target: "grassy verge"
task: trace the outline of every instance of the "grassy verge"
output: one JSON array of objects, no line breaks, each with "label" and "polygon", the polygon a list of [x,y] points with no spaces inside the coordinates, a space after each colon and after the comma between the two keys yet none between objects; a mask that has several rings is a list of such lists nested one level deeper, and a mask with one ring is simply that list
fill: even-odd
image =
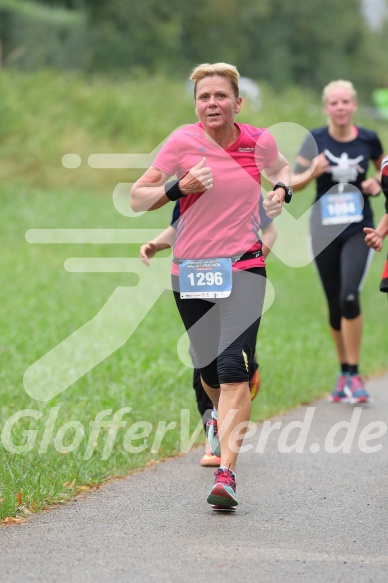
[{"label": "grassy verge", "polygon": [[[91,84],[46,73],[39,77],[3,75],[2,79],[4,119],[1,148],[5,174],[0,193],[2,203],[1,224],[3,243],[0,264],[3,281],[0,291],[1,338],[0,343],[0,433],[0,518],[19,514],[22,508],[35,511],[73,496],[82,487],[91,486],[177,453],[186,439],[196,428],[199,420],[191,383],[191,371],[177,358],[177,343],[184,332],[169,290],[162,293],[133,334],[119,347],[60,394],[46,402],[33,399],[24,391],[23,376],[28,367],[95,317],[117,288],[135,288],[136,280],[131,273],[73,273],[63,268],[67,258],[137,258],[139,244],[29,244],[24,235],[30,229],[162,229],[170,222],[169,207],[135,218],[119,214],[111,201],[115,184],[132,180],[136,171],[91,170],[85,162],[90,154],[100,152],[151,152],[176,126],[193,119],[191,101],[184,96],[174,101],[174,88],[161,80],[157,96],[155,79],[138,86],[123,82],[115,86],[97,80]],[[310,264],[300,268],[288,267],[273,253],[267,270],[275,291],[274,303],[263,319],[258,346],[263,388],[254,404],[252,419],[259,420],[327,393],[337,372],[334,353],[326,326],[326,310],[314,268]],[[387,306],[385,297],[377,291],[384,258],[380,253],[374,260],[362,294],[365,319],[362,371],[368,377],[388,368],[383,339]],[[290,90],[284,115],[309,127],[318,123],[316,112],[307,110],[307,97]],[[281,122],[280,100],[271,94],[267,113],[242,111],[245,120],[262,126]],[[60,167],[61,157],[68,152],[77,152],[85,163],[73,171]],[[291,212],[299,217],[311,203],[311,191],[297,196]],[[101,420],[111,423],[96,432],[93,423],[103,414]],[[141,303],[128,306],[127,313],[134,314],[143,307]],[[180,419],[184,409],[190,417],[188,425]],[[382,201],[375,201],[377,213],[382,214]],[[154,263],[155,282],[160,275]],[[195,443],[204,441],[201,431]],[[28,112],[23,103],[31,104]]]}]

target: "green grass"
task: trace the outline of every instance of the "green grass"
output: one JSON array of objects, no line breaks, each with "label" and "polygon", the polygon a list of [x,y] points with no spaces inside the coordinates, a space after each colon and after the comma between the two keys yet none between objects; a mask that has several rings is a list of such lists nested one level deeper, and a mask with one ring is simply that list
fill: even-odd
[{"label": "green grass", "polygon": [[[92,486],[180,452],[181,410],[190,410],[190,433],[199,422],[190,370],[177,357],[177,344],[184,331],[170,292],[165,290],[136,330],[121,347],[49,402],[37,401],[28,396],[23,385],[23,373],[34,362],[97,315],[117,287],[133,287],[137,280],[129,273],[70,273],[63,268],[68,257],[138,257],[138,244],[29,244],[24,237],[27,230],[53,228],[162,229],[170,222],[170,207],[134,218],[118,214],[112,203],[112,192],[117,182],[130,182],[139,171],[89,169],[86,157],[97,152],[142,153],[152,151],[175,127],[194,118],[191,100],[185,96],[182,87],[163,80],[109,83],[98,78],[88,82],[47,72],[34,76],[24,76],[2,72],[2,138],[3,180],[0,189],[2,238],[0,304],[1,329],[0,346],[0,431],[0,518],[22,513],[20,504],[33,511],[70,499],[82,486]],[[268,263],[268,276],[275,289],[275,302],[263,319],[257,346],[263,386],[253,406],[252,420],[258,421],[327,393],[337,372],[334,351],[326,325],[326,309],[317,276],[311,264],[298,269],[285,266],[274,251]],[[384,259],[383,254],[376,254],[361,296],[365,318],[361,370],[368,377],[388,369],[388,362],[383,338],[387,313],[386,296],[377,292]],[[307,127],[323,123],[319,111],[307,108],[313,99],[293,89],[279,98],[264,86],[264,110],[257,113],[244,109],[240,119],[267,126],[284,121],[281,106],[285,104],[285,117]],[[109,456],[107,451],[108,427],[93,438],[91,423],[101,411],[112,410],[107,420],[126,406],[130,411],[122,411],[125,427],[119,427]],[[153,426],[150,435],[132,442],[144,451],[127,451],[123,445],[127,430],[143,420]],[[289,211],[299,217],[312,201],[312,189],[296,195]],[[159,422],[176,423],[176,428],[167,432],[157,453],[150,451]],[[69,171],[61,167],[61,157],[68,152],[78,153],[84,162],[79,169]],[[28,411],[13,427],[10,436],[14,444],[30,451],[14,452],[6,440],[7,427],[20,411]],[[143,298],[136,298],[139,303],[127,310],[134,314],[141,309]],[[384,211],[381,199],[373,202],[379,216]],[[65,452],[78,436],[80,443],[73,451]],[[155,262],[148,272],[160,276]],[[204,441],[201,432],[196,443]],[[52,433],[47,425],[51,418]]]}]

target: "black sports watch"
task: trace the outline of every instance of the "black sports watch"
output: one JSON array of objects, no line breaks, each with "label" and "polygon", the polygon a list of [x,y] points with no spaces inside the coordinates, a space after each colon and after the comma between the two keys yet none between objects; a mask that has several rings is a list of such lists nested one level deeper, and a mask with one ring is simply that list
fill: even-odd
[{"label": "black sports watch", "polygon": [[279,188],[283,188],[285,191],[285,197],[284,202],[289,204],[292,198],[292,189],[288,186],[282,182],[277,182],[273,187],[273,191],[274,191]]}]

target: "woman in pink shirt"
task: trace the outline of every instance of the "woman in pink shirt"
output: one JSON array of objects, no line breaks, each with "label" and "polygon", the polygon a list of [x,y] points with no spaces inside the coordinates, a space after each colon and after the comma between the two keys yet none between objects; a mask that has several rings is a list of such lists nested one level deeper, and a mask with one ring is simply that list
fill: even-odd
[{"label": "woman in pink shirt", "polygon": [[[131,192],[131,206],[134,211],[153,210],[180,198],[181,215],[174,245],[174,256],[172,264],[172,281],[175,300],[195,353],[203,385],[214,406],[209,436],[212,451],[221,457],[221,466],[215,473],[215,483],[206,499],[215,508],[232,508],[237,505],[235,468],[238,455],[250,417],[249,371],[264,300],[266,275],[262,246],[258,233],[260,227],[259,208],[262,171],[273,187],[264,201],[265,212],[272,218],[281,213],[283,202],[291,200],[289,164],[278,151],[274,138],[267,130],[234,122],[242,103],[238,86],[239,73],[234,66],[223,63],[197,65],[190,78],[194,81],[195,112],[199,121],[176,130],[163,145],[153,164],[133,186]],[[167,182],[174,175],[176,180]]]}]

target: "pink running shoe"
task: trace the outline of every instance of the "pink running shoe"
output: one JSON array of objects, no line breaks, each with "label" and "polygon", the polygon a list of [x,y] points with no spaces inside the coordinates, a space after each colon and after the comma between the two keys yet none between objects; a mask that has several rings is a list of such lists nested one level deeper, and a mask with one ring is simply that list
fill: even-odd
[{"label": "pink running shoe", "polygon": [[213,409],[211,415],[211,419],[207,423],[208,430],[207,432],[208,440],[212,453],[216,456],[221,456],[220,438],[219,440],[217,417],[217,413],[215,409]]},{"label": "pink running shoe", "polygon": [[370,397],[365,388],[365,386],[361,377],[359,374],[349,375],[348,383],[344,390],[349,398],[349,402],[354,403],[367,403],[370,401]]},{"label": "pink running shoe", "polygon": [[254,374],[251,378],[249,382],[249,387],[251,399],[252,402],[254,400],[258,393],[260,388],[261,382],[259,371],[258,367]]},{"label": "pink running shoe", "polygon": [[345,391],[348,381],[348,375],[345,373],[340,373],[337,378],[336,385],[335,389],[332,392],[329,398],[330,402],[349,402],[349,399]]},{"label": "pink running shoe", "polygon": [[226,509],[239,505],[235,495],[236,489],[236,483],[235,474],[227,468],[221,467],[214,473],[215,477],[215,483],[208,496],[207,502],[215,506],[219,509],[223,508]]},{"label": "pink running shoe", "polygon": [[207,443],[205,453],[202,457],[200,461],[201,466],[206,467],[219,467],[221,462],[221,457],[213,454],[211,450],[210,445],[211,444]]}]

